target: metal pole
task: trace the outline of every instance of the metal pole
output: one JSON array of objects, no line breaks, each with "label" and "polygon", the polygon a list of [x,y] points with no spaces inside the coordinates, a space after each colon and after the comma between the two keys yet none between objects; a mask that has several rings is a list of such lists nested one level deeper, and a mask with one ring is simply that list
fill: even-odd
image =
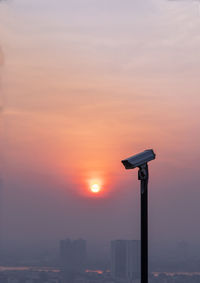
[{"label": "metal pole", "polygon": [[139,168],[138,177],[138,178],[141,182],[141,283],[148,283],[148,166],[149,165],[145,164]]}]

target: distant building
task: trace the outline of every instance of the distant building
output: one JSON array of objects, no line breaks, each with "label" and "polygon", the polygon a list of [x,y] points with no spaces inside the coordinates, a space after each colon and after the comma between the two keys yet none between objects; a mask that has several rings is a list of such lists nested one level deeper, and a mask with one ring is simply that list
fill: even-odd
[{"label": "distant building", "polygon": [[182,261],[187,261],[189,258],[189,243],[185,241],[179,241],[176,246],[176,256],[177,260]]},{"label": "distant building", "polygon": [[64,272],[65,282],[67,282],[72,283],[73,281],[75,276],[85,270],[86,256],[86,241],[82,239],[73,240],[67,239],[60,241],[60,256],[61,264],[63,268]]},{"label": "distant building", "polygon": [[113,240],[115,241],[111,241],[111,274],[113,278],[120,279],[125,279],[129,281],[130,282],[135,282],[139,279],[140,273],[140,241],[136,240]]}]

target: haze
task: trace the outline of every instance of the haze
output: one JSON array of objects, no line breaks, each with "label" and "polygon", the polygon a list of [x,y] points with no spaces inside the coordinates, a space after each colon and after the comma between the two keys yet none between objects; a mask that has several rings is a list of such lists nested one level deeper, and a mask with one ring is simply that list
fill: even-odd
[{"label": "haze", "polygon": [[[3,100],[3,118],[4,124],[2,158],[3,162],[2,171],[3,189],[1,195],[1,244],[8,247],[35,245],[56,245],[58,240],[67,237],[82,237],[99,244],[118,238],[139,238],[139,183],[137,179],[137,170],[126,172],[119,161],[124,158],[148,148],[154,148],[158,158],[149,165],[151,173],[149,198],[150,232],[151,247],[175,242],[181,239],[199,246],[200,228],[195,223],[195,219],[200,213],[199,200],[200,196],[199,183],[199,145],[200,141],[199,126],[200,88],[199,83],[200,61],[199,53],[200,43],[200,22],[198,2],[150,0],[143,1],[93,0],[58,1],[54,0],[16,0],[0,4],[0,42],[4,60],[0,59],[1,65],[1,93]],[[92,178],[102,181],[102,191],[98,197],[90,194],[88,183]]]}]

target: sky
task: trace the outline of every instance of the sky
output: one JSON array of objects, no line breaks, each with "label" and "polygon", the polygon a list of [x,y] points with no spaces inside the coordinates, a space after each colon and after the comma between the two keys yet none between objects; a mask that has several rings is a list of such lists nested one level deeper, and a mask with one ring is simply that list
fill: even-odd
[{"label": "sky", "polygon": [[[2,181],[1,196],[1,245],[9,247],[37,245],[50,245],[65,237],[77,238],[82,237],[98,244],[120,238],[139,239],[139,204],[140,198],[137,170],[125,171],[120,161],[128,156],[152,147],[157,155],[156,160],[151,162],[150,167],[149,202],[150,240],[152,247],[161,246],[181,240],[200,246],[200,228],[196,226],[195,221],[200,212],[199,202],[200,194],[198,177],[199,173],[199,144],[200,140],[199,125],[200,88],[199,83],[200,59],[199,55],[200,41],[200,4],[196,1],[137,0],[133,1],[105,0],[59,0],[14,0],[1,3],[0,8],[1,83],[2,119],[1,144],[1,177]],[[91,194],[90,183],[98,183],[101,187],[100,194]]]}]

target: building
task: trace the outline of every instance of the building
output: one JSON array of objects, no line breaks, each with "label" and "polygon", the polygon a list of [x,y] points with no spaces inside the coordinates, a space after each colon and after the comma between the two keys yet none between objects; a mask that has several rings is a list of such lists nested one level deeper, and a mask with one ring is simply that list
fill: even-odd
[{"label": "building", "polygon": [[70,239],[60,240],[60,258],[62,267],[64,272],[65,282],[67,282],[72,283],[76,275],[82,272],[84,272],[85,268],[86,258],[86,241],[82,239],[72,240]]},{"label": "building", "polygon": [[179,241],[176,246],[176,260],[179,261],[184,262],[182,261],[187,261],[189,258],[189,243],[185,241]]},{"label": "building", "polygon": [[125,279],[129,281],[130,282],[135,282],[139,279],[140,273],[140,241],[136,240],[113,240],[115,241],[111,241],[111,274],[113,278],[118,279]]}]

